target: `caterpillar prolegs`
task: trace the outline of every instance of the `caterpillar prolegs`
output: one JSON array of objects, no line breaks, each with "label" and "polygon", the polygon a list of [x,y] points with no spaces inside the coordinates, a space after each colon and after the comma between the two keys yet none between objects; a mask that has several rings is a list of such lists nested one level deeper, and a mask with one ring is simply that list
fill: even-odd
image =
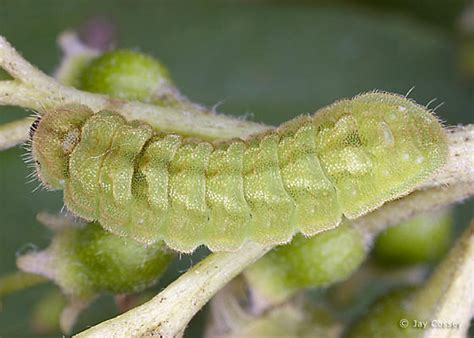
[{"label": "caterpillar prolegs", "polygon": [[415,186],[444,165],[447,157],[447,143],[444,131],[437,118],[423,107],[403,97],[393,94],[374,92],[337,102],[320,110],[312,116],[300,116],[272,130],[243,139],[235,139],[213,143],[172,134],[158,133],[145,123],[137,121],[128,122],[117,113],[106,111],[95,113],[85,106],[70,106],[45,113],[34,126],[32,136],[32,154],[36,164],[38,175],[44,184],[53,189],[64,189],[64,204],[74,213],[88,220],[98,220],[103,227],[114,233],[148,244],[163,239],[171,248],[187,253],[202,244],[214,251],[234,251],[246,241],[254,241],[266,245],[284,244],[298,231],[308,236],[338,226],[343,215],[351,219],[367,213],[388,201],[409,193]]}]

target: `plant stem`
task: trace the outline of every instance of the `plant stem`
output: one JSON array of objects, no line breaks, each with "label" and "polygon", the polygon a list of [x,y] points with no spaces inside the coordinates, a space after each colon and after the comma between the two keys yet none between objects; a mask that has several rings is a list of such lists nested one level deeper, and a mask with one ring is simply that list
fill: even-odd
[{"label": "plant stem", "polygon": [[[45,74],[25,60],[10,44],[4,37],[0,36],[0,66],[12,76],[15,80],[6,80],[0,81],[0,105],[8,105],[19,106],[41,112],[47,109],[54,109],[69,103],[76,103],[85,104],[95,111],[111,109],[118,112],[129,120],[143,120],[158,130],[178,133],[187,136],[193,136],[212,140],[246,136],[270,128],[265,125],[210,112],[197,105],[179,105],[175,108],[127,101],[82,91],[62,85],[54,79]],[[21,142],[26,139],[26,133],[24,138]]]},{"label": "plant stem", "polygon": [[38,284],[48,282],[47,278],[34,274],[26,273],[18,271],[17,272],[11,273],[7,275],[0,277],[0,297]]},{"label": "plant stem", "polygon": [[375,237],[389,226],[397,224],[408,219],[421,212],[438,209],[466,199],[474,194],[474,182],[462,182],[448,186],[444,183],[437,187],[424,190],[418,190],[403,198],[388,203],[380,208],[365,216],[357,219],[352,222],[353,226],[363,233],[367,245],[371,245]]},{"label": "plant stem", "polygon": [[447,129],[447,133],[449,146],[449,153],[447,163],[439,172],[430,179],[423,183],[420,188],[436,187],[463,182],[474,182],[474,124],[452,127]]},{"label": "plant stem", "polygon": [[0,125],[0,151],[13,147],[24,142],[27,138],[28,133],[30,127],[33,122],[32,118],[28,117],[11,122],[6,124]]},{"label": "plant stem", "polygon": [[180,335],[190,320],[207,302],[213,295],[246,267],[262,256],[270,249],[248,242],[242,249],[234,253],[219,253],[211,254],[176,280],[150,301],[117,317],[102,323],[77,335],[76,337],[116,337],[120,336],[135,337],[147,336],[168,337],[176,337]]}]

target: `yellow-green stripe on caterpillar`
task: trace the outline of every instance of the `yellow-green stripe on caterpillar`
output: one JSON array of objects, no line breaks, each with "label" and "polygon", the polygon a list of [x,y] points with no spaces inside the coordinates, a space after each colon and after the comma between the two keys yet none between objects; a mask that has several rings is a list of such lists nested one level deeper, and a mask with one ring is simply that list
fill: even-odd
[{"label": "yellow-green stripe on caterpillar", "polygon": [[85,106],[70,106],[44,113],[34,126],[32,134],[32,153],[40,180],[51,189],[64,189],[64,200],[68,210],[88,220],[98,220],[103,227],[114,233],[148,244],[162,239],[172,248],[182,252],[189,252],[202,244],[214,251],[236,251],[246,240],[266,245],[275,245],[288,242],[297,231],[309,236],[337,226],[343,215],[351,219],[367,213],[388,201],[409,193],[416,185],[441,168],[447,160],[447,143],[445,133],[437,118],[423,107],[404,97],[389,93],[373,92],[335,103],[310,116],[300,116],[272,130],[247,138],[212,143],[171,134],[156,133],[149,125],[138,121],[128,122],[117,113],[105,111],[94,113]]}]

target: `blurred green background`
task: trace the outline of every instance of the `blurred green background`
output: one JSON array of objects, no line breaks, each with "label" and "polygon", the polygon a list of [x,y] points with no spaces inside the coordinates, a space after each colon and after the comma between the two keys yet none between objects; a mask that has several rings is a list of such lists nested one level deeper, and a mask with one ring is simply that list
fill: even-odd
[{"label": "blurred green background", "polygon": [[[49,1],[0,0],[0,31],[29,61],[51,74],[62,57],[55,40],[62,31],[76,28],[89,19],[98,15],[108,18],[117,26],[119,46],[147,52],[159,58],[169,69],[178,86],[193,100],[211,106],[219,104],[218,111],[241,116],[275,125],[302,113],[311,112],[340,98],[349,97],[368,90],[379,89],[405,94],[414,86],[410,96],[423,105],[436,98],[431,107],[444,103],[436,112],[448,124],[474,122],[474,84],[461,70],[458,57],[461,44],[456,22],[467,1],[462,0],[310,1],[227,1],[213,2],[191,1]],[[39,210],[58,211],[62,208],[61,194],[42,191],[32,192],[38,183],[27,184],[25,178],[30,171],[19,157],[25,152],[19,147],[0,153],[0,275],[15,270],[15,253],[47,245],[50,234],[34,220]],[[0,338],[41,336],[30,329],[30,313],[36,299],[51,287],[46,285],[4,297],[0,314]],[[103,297],[81,317],[77,331],[116,314],[110,297]],[[197,257],[182,256],[165,277],[159,289],[188,267]],[[473,201],[456,208],[456,222],[461,229],[473,215]],[[0,122],[5,122],[30,114],[20,109],[3,106],[0,110]],[[200,337],[203,311],[187,333],[191,337]]]}]

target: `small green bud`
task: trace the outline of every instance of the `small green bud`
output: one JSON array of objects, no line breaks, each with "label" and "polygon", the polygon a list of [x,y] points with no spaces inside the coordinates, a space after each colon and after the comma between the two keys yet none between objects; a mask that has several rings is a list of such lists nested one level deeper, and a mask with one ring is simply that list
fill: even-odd
[{"label": "small green bud", "polygon": [[129,50],[114,50],[116,51],[107,52],[91,61],[88,66],[82,69],[82,74],[79,80],[78,88],[87,91],[106,94],[122,99],[135,100],[147,102],[153,101],[156,92],[173,88],[169,74],[166,68],[159,62],[155,59],[147,55]]},{"label": "small green bud", "polygon": [[404,303],[413,293],[413,289],[404,288],[399,290],[393,291],[379,299],[370,309],[349,331],[347,338],[374,338],[379,337],[402,338],[415,338],[423,336],[423,329],[417,329],[413,327],[413,320],[420,317],[408,310]]},{"label": "small green bud", "polygon": [[118,293],[128,293],[137,292],[155,283],[157,279],[168,265],[173,254],[167,251],[162,242],[149,246],[145,246],[135,241],[117,236],[103,230],[101,226],[95,223],[91,223],[81,228],[66,228],[55,234],[50,247],[43,251],[18,257],[18,264],[21,270],[41,274],[54,280],[66,293],[81,296],[88,296],[103,292]]},{"label": "small green bud", "polygon": [[377,262],[383,265],[394,266],[400,266],[421,263],[427,263],[435,261],[445,254],[448,249],[452,239],[452,233],[453,219],[451,209],[443,209],[443,210],[421,214],[411,219],[389,228],[376,239],[373,251],[374,256]]},{"label": "small green bud", "polygon": [[46,334],[56,332],[60,327],[59,319],[62,312],[66,305],[66,300],[65,298],[58,289],[56,289],[49,292],[41,298],[39,300],[35,305],[33,309],[31,325],[36,333]]},{"label": "small green bud", "polygon": [[291,243],[274,249],[246,270],[244,273],[250,286],[272,302],[279,302],[284,300],[299,289],[309,287],[318,287],[334,283],[345,279],[361,264],[366,255],[365,245],[360,233],[348,224],[341,224],[338,228],[324,232],[309,238],[297,234]]},{"label": "small green bud", "polygon": [[90,223],[83,226],[64,226],[56,231],[49,247],[45,250],[20,256],[17,260],[17,264],[20,270],[45,276],[55,282],[69,298],[69,305],[63,313],[62,324],[63,329],[67,331],[72,327],[79,312],[89,304],[98,294],[106,292],[115,294],[132,293],[140,291],[154,284],[165,270],[174,255],[162,242],[147,246],[126,238],[120,237],[103,230],[101,226],[96,223]]}]

